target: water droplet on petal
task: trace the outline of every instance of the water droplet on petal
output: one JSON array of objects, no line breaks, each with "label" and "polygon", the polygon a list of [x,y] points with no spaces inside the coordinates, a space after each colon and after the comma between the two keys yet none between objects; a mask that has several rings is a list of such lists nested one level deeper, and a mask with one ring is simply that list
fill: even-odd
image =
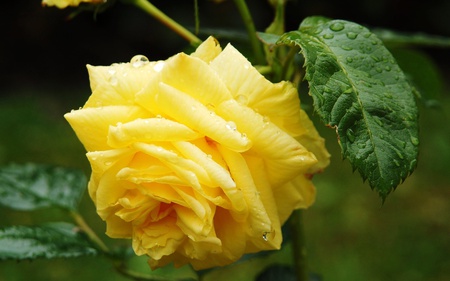
[{"label": "water droplet on petal", "polygon": [[237,95],[239,96],[235,96],[237,97],[235,98],[238,103],[242,105],[247,105],[248,103],[248,97],[245,95]]},{"label": "water droplet on petal", "polygon": [[114,75],[110,77],[109,80],[110,85],[115,86],[117,86],[118,82],[118,80],[116,76]]},{"label": "water droplet on petal", "polygon": [[262,237],[264,241],[268,241],[268,236],[266,236],[270,233],[266,232],[263,232]]},{"label": "water droplet on petal", "polygon": [[131,65],[135,68],[139,68],[149,63],[149,61],[147,57],[142,55],[135,55],[130,61]]},{"label": "water droplet on petal", "polygon": [[236,124],[232,121],[228,121],[225,126],[226,126],[227,129],[235,131],[237,129]]}]

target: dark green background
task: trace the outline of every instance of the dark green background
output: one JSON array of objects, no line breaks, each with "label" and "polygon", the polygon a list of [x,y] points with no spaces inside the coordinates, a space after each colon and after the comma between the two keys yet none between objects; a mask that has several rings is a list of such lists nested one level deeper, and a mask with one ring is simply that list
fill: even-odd
[{"label": "dark green background", "polygon": [[[450,170],[450,100],[448,79],[450,71],[450,49],[422,48],[418,50],[432,60],[431,70],[413,64],[415,60],[407,56],[401,60],[414,76],[427,77],[421,85],[423,91],[428,92],[426,102],[420,102],[421,121],[421,151],[416,172],[388,198],[384,205],[376,194],[352,171],[349,163],[341,159],[334,131],[324,127],[312,116],[318,127],[327,140],[327,146],[332,154],[332,164],[324,173],[315,177],[318,195],[316,204],[305,213],[310,268],[325,280],[335,281],[384,280],[417,281],[446,281],[450,275]],[[65,20],[72,10],[59,10],[55,8],[42,8],[39,0],[9,1],[2,6],[0,16],[0,164],[32,162],[57,164],[83,169],[88,175],[89,169],[83,148],[62,116],[66,112],[83,105],[90,93],[85,64],[102,65],[126,61],[136,54],[143,54],[152,59],[163,59],[185,49],[187,44],[162,25],[135,8],[119,4],[94,19],[92,13],[83,13],[70,21]],[[444,0],[423,2],[397,1],[289,1],[287,12],[287,30],[295,30],[303,18],[312,14],[354,21],[369,27],[380,27],[406,32],[420,32],[450,37],[450,2]],[[73,259],[0,262],[0,280],[126,280],[116,274],[106,259],[89,257]],[[211,1],[199,0],[201,30],[220,29],[219,33],[214,32],[223,45],[231,39],[225,35],[231,33],[236,38],[230,41],[251,58],[251,52],[247,50],[242,22],[231,0],[216,4]],[[51,220],[69,220],[60,210],[45,210],[29,213],[1,209],[0,225],[24,224],[29,225]],[[181,23],[189,27],[194,27],[193,0],[161,0],[152,2]],[[271,23],[272,11],[266,1],[248,1],[258,30],[262,31]],[[104,233],[104,226],[94,213],[93,205],[85,195],[81,211],[98,233]],[[310,101],[305,91],[301,95],[306,104]],[[404,53],[396,49],[399,59]],[[429,74],[437,69],[439,76]],[[426,84],[436,80],[441,83]]]}]

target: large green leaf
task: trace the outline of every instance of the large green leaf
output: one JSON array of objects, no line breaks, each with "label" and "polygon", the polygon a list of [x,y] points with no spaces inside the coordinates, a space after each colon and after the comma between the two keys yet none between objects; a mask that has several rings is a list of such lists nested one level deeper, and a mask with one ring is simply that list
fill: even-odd
[{"label": "large green leaf", "polygon": [[66,209],[75,210],[82,195],[86,187],[87,180],[82,171],[53,166],[34,164],[26,164],[20,165],[16,164],[12,164],[0,168],[0,205],[19,210],[34,210],[38,208],[56,206]]},{"label": "large green leaf", "polygon": [[13,226],[0,228],[0,260],[13,259],[17,260],[41,258],[58,258],[62,257],[66,258],[87,255],[94,255],[99,254],[97,250],[89,244],[87,238],[83,234],[78,231],[76,226],[68,223],[54,223],[40,226]]},{"label": "large green leaf", "polygon": [[305,77],[309,84],[310,92],[314,101],[314,108],[326,125],[336,129],[344,158],[348,158],[354,168],[359,171],[364,180],[367,179],[371,187],[377,191],[383,199],[413,171],[416,165],[418,152],[418,112],[412,88],[408,83],[403,73],[392,56],[377,36],[361,25],[342,20],[333,20],[317,17],[312,17],[304,20],[298,31],[288,32],[281,37],[278,43],[299,46],[305,59],[306,73]]}]

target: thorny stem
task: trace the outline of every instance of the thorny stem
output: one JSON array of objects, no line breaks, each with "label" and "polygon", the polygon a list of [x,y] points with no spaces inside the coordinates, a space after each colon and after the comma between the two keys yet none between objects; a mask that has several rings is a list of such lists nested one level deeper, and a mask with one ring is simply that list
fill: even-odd
[{"label": "thorny stem", "polygon": [[265,58],[263,51],[262,46],[259,41],[256,34],[256,29],[252,18],[249,10],[246,4],[245,0],[234,0],[235,3],[240,13],[246,27],[250,42],[258,64],[265,64]]},{"label": "thorny stem", "polygon": [[76,223],[80,228],[83,232],[85,232],[89,239],[95,243],[103,252],[108,253],[109,253],[109,249],[108,248],[103,242],[89,226],[80,214],[74,211],[71,211],[70,213]]},{"label": "thorny stem", "polygon": [[126,0],[125,3],[132,4],[141,9],[152,16],[171,29],[179,35],[188,41],[191,45],[196,46],[200,45],[202,41],[196,36],[188,30],[176,22],[161,11],[153,5],[153,4],[146,0]]},{"label": "thorny stem", "polygon": [[290,226],[292,234],[294,266],[295,273],[297,281],[309,281],[309,276],[307,266],[307,255],[305,239],[303,224],[303,215],[302,210],[295,210],[291,216],[290,221]]}]

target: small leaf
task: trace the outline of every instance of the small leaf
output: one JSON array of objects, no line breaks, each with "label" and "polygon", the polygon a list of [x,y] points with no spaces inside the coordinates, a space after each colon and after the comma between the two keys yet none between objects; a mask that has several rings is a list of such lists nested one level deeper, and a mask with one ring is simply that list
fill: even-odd
[{"label": "small leaf", "polygon": [[301,52],[305,58],[306,73],[305,77],[309,84],[310,92],[314,101],[314,108],[326,125],[336,129],[344,158],[348,158],[354,168],[359,171],[364,180],[367,179],[371,187],[377,191],[383,199],[414,170],[417,161],[418,149],[418,112],[412,89],[393,57],[378,38],[366,28],[357,24],[342,20],[330,20],[312,17],[305,20],[301,25],[299,30],[287,33],[280,38],[279,43],[300,46]]},{"label": "small leaf", "polygon": [[64,209],[75,210],[86,187],[87,180],[85,176],[81,171],[59,167],[46,165],[30,164],[16,165],[18,164],[12,164],[0,168],[0,205],[12,208],[18,210],[34,210],[39,208],[57,206]]},{"label": "small leaf", "polygon": [[17,260],[43,258],[65,258],[82,256],[87,255],[95,255],[99,252],[88,243],[86,236],[77,231],[77,226],[66,223],[53,223],[40,226],[13,226],[0,228],[0,260],[13,259]]}]

